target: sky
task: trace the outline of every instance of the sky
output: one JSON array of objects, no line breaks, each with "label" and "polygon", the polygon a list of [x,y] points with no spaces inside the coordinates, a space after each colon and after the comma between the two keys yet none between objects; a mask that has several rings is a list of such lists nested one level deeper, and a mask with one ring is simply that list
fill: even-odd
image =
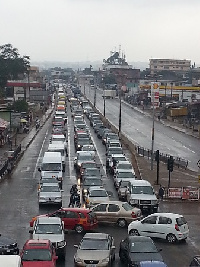
[{"label": "sky", "polygon": [[102,61],[110,56],[110,51],[118,51],[120,46],[125,55],[128,62],[149,62],[149,58],[158,58],[189,59],[197,64],[200,64],[200,0],[33,0],[0,0],[0,45],[10,43],[19,50],[20,55],[29,55],[32,61],[54,61],[69,62]]}]

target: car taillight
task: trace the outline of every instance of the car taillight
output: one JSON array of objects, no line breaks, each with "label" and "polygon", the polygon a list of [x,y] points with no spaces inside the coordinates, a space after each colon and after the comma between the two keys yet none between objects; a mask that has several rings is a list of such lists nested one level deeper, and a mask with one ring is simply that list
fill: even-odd
[{"label": "car taillight", "polygon": [[180,231],[178,224],[175,224],[175,229],[176,231]]},{"label": "car taillight", "polygon": [[132,217],[133,218],[137,218],[137,216],[133,211],[131,215]]}]

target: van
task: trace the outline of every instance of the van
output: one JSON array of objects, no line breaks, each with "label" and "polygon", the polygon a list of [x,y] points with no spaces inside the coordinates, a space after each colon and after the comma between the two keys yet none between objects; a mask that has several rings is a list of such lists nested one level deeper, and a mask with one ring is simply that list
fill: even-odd
[{"label": "van", "polygon": [[22,267],[21,257],[18,255],[0,255],[0,267]]},{"label": "van", "polygon": [[63,171],[65,171],[65,163],[66,155],[65,151],[66,153],[64,142],[60,141],[53,141],[50,145],[49,143],[48,151],[51,152],[60,152],[61,154],[62,159]]},{"label": "van", "polygon": [[42,160],[41,167],[37,170],[41,172],[41,177],[43,177],[44,173],[49,173],[53,174],[58,177],[58,180],[63,180],[63,170],[62,157],[60,152],[45,152],[43,157]]}]

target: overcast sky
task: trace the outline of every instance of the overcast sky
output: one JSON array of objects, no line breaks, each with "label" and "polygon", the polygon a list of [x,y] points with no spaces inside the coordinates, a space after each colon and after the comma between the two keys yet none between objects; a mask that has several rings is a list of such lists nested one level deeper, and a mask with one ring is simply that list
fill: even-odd
[{"label": "overcast sky", "polygon": [[150,58],[168,58],[189,59],[193,62],[200,63],[200,0],[32,0],[0,0],[0,45],[10,43],[19,50],[20,55],[29,55],[32,61],[60,61],[77,62],[102,60],[110,56],[110,51],[118,50],[120,44],[125,53],[128,62],[135,61],[143,61],[148,62]]}]

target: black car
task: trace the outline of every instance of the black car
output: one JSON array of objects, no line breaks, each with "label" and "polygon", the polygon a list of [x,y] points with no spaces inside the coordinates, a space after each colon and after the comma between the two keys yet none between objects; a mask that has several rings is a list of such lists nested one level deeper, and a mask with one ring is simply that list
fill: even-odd
[{"label": "black car", "polygon": [[152,239],[150,237],[138,236],[129,236],[124,240],[122,240],[120,244],[119,255],[120,259],[124,264],[126,266],[130,267],[134,266],[138,266],[141,261],[163,261],[161,254],[159,253],[162,249],[158,250]]},{"label": "black car", "polygon": [[7,237],[3,236],[0,233],[0,255],[11,254],[11,255],[13,254],[17,254],[17,255],[19,254],[19,250],[18,245],[16,241]]},{"label": "black car", "polygon": [[190,267],[200,266],[200,255],[195,255],[197,256],[194,256],[189,266]]}]

